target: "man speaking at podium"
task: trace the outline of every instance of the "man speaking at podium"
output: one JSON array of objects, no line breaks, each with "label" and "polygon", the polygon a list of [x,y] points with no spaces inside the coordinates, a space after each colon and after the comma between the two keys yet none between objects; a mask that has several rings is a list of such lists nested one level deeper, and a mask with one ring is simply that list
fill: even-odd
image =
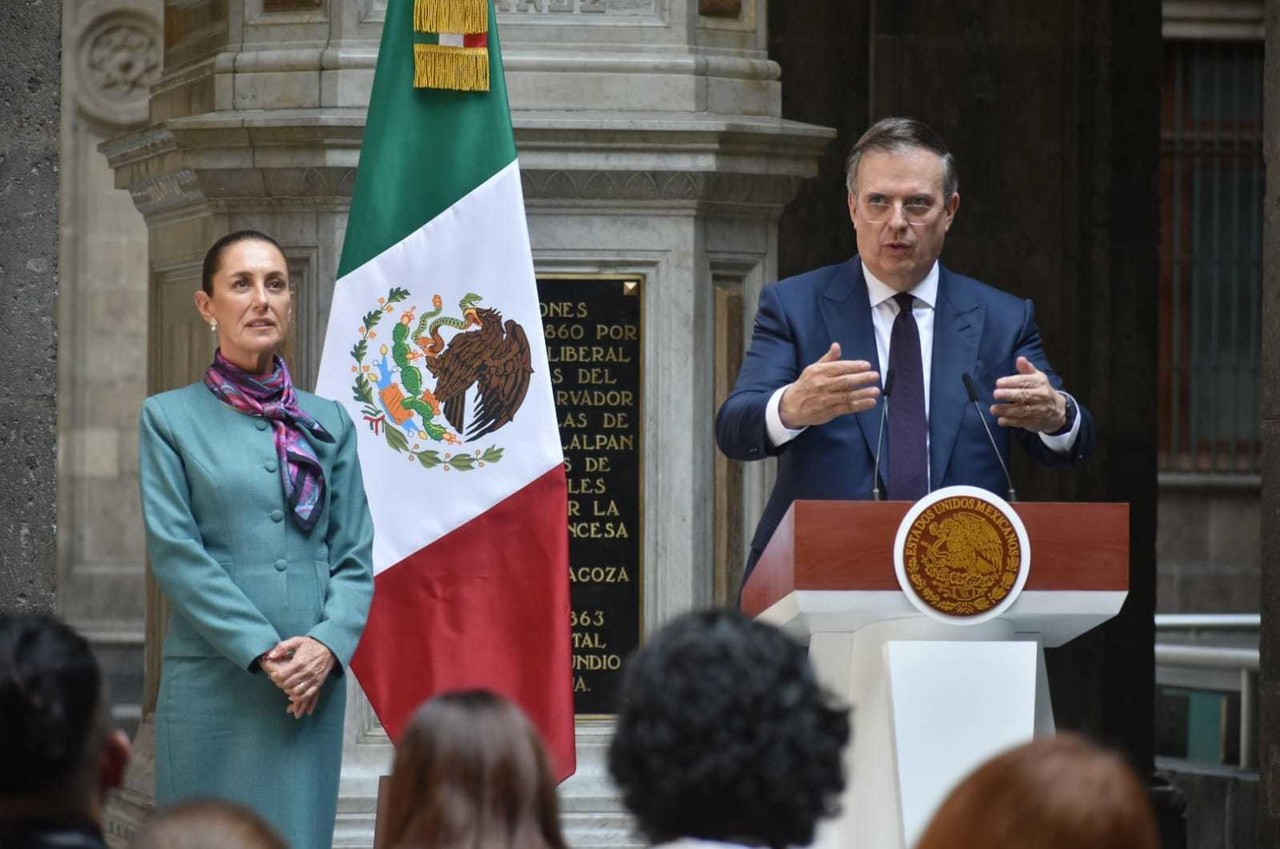
[{"label": "man speaking at podium", "polygon": [[[1011,432],[1033,457],[1049,466],[1072,467],[1088,460],[1094,441],[1092,416],[1064,391],[1043,350],[1032,303],[946,269],[937,262],[959,205],[957,168],[941,138],[923,123],[908,117],[877,121],[854,145],[846,165],[849,210],[859,253],[848,261],[780,281],[763,289],[750,345],[733,391],[717,413],[716,434],[719,447],[729,457],[746,461],[778,456],[778,476],[751,544],[744,583],[790,504],[797,499],[888,499],[913,501],[940,487],[967,483],[1007,497],[1011,489],[1005,470]],[[982,419],[994,419],[993,446]],[[882,410],[889,412],[881,434]]]}]

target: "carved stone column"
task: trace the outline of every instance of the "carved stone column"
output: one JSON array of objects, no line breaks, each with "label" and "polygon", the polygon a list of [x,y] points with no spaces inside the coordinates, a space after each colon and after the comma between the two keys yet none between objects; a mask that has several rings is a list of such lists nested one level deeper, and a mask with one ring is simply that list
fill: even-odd
[{"label": "carved stone column", "polygon": [[[775,275],[778,216],[832,135],[829,130],[780,120],[779,68],[764,55],[764,0],[715,5],[714,15],[699,15],[699,0],[498,0],[499,18],[538,273],[639,273],[645,275],[643,478],[644,628],[648,632],[673,615],[726,594],[734,576],[716,561],[738,563],[749,526],[764,500],[766,469],[744,473],[717,462],[711,434],[715,402],[736,369],[758,289]],[[157,391],[197,379],[211,355],[212,341],[189,304],[202,252],[222,232],[250,225],[279,238],[300,281],[293,372],[309,385],[317,366],[353,179],[385,3],[377,0],[170,2],[166,4],[165,74],[152,91],[150,127],[108,145],[118,184],[130,190],[150,229],[150,390]],[[579,772],[562,787],[566,825],[575,847],[639,845],[605,777],[603,754],[610,728],[607,718],[579,722]],[[390,744],[361,694],[351,688],[336,845],[370,846],[377,779],[390,763]],[[160,604],[152,593],[148,646],[159,646]],[[146,776],[133,784],[137,811],[146,803]],[[154,692],[158,666],[148,664],[149,691]]]},{"label": "carved stone column", "polygon": [[96,0],[63,6],[64,64],[60,168],[62,224],[60,249],[59,345],[58,606],[61,616],[90,639],[108,675],[117,720],[132,732],[141,695],[145,587],[144,546],[137,473],[138,412],[147,387],[147,304],[146,225],[127,194],[114,187],[114,175],[97,146],[104,140],[147,123],[150,85],[159,77],[162,51],[162,0]]}]

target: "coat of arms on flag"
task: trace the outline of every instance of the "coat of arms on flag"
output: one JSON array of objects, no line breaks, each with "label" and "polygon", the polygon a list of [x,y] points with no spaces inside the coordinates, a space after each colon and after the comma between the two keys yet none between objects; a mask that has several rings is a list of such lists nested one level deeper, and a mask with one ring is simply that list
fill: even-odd
[{"label": "coat of arms on flag", "polygon": [[[522,325],[483,303],[485,298],[469,291],[457,302],[458,315],[447,314],[441,294],[433,294],[430,310],[404,303],[412,295],[406,288],[392,287],[374,308],[362,315],[358,340],[351,350],[354,400],[362,404],[363,419],[374,433],[383,435],[390,449],[405,453],[426,468],[467,471],[500,461],[505,448],[496,443],[472,452],[440,450],[436,446],[457,446],[483,438],[512,421],[525,399],[533,370],[529,342]],[[370,351],[384,317],[392,322],[389,338],[377,344],[376,354]]]}]

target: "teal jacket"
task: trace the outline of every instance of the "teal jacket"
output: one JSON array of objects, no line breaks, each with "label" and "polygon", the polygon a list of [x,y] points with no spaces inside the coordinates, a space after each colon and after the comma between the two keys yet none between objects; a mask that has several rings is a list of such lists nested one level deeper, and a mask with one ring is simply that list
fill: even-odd
[{"label": "teal jacket", "polygon": [[272,429],[266,419],[240,413],[216,398],[202,382],[146,399],[140,421],[140,479],[151,571],[173,607],[164,647],[164,657],[224,657],[243,669],[256,669],[256,659],[286,637],[311,636],[328,647],[338,660],[337,675],[348,665],[363,631],[373,592],[371,552],[373,532],[359,465],[355,427],[344,409],[335,402],[299,390],[299,403],[335,437],[335,443],[312,442],[324,469],[327,487],[324,511],[311,533],[304,535],[286,511]]}]

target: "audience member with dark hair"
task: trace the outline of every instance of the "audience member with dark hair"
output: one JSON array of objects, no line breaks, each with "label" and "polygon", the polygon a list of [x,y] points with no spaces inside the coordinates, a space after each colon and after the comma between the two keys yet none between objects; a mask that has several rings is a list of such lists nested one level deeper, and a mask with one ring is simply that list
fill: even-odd
[{"label": "audience member with dark hair", "polygon": [[487,691],[464,691],[437,696],[420,707],[397,745],[394,765],[386,793],[386,814],[378,838],[379,849],[567,849],[559,824],[556,784],[542,740],[526,716],[508,700]]},{"label": "audience member with dark hair", "polygon": [[1158,833],[1148,797],[1136,774],[1120,755],[1103,749],[1078,736],[1065,733],[1056,737],[1040,738],[993,758],[963,780],[941,805],[915,849],[1158,849]]},{"label": "audience member with dark hair", "polygon": [[290,849],[280,834],[253,810],[237,803],[210,799],[186,801],[173,806],[151,818],[139,833],[132,844],[132,849]]},{"label": "audience member with dark hair", "polygon": [[730,610],[689,613],[668,624],[632,657],[622,683],[616,732],[609,755],[609,768],[644,836],[653,842],[680,845],[685,838],[780,848],[811,843],[819,819],[836,813],[844,784],[842,752],[850,736],[849,716],[819,684],[804,648],[781,632]]},{"label": "audience member with dark hair", "polygon": [[96,849],[103,847],[102,814],[107,790],[120,786],[131,751],[124,732],[112,729],[102,675],[85,639],[50,615],[0,614],[0,845],[8,849]]}]

